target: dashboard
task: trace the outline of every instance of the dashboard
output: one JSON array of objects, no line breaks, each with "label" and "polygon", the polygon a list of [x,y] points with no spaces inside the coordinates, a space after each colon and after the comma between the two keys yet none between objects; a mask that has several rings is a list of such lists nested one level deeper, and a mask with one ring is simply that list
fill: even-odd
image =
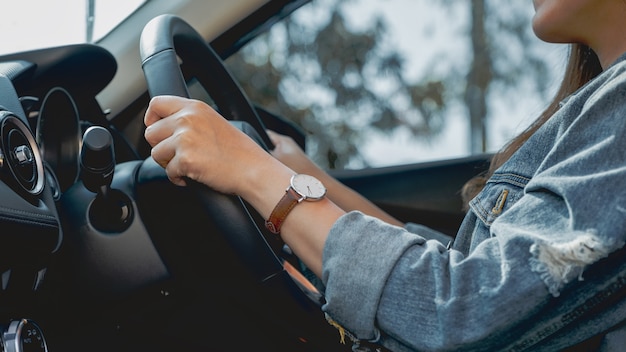
[{"label": "dashboard", "polygon": [[[93,214],[97,218],[102,218],[94,206],[95,194],[81,186],[83,197],[63,201],[63,195],[82,183],[86,168],[80,159],[84,133],[91,128],[106,126],[106,114],[97,103],[96,94],[111,81],[116,70],[115,60],[106,50],[92,45],[73,45],[0,57],[0,275],[1,279],[0,300],[0,327],[3,347],[17,351],[48,351],[41,325],[55,326],[65,320],[58,318],[67,314],[67,301],[58,298],[64,296],[73,299],[76,291],[70,282],[80,279],[74,270],[65,270],[71,261],[63,252],[68,253],[69,239],[77,234],[94,235],[97,229],[67,233],[63,228],[68,228],[66,215],[78,208],[82,214]],[[124,198],[127,208],[131,203],[130,198]],[[85,226],[90,221],[81,221],[78,226]],[[111,136],[111,154],[115,153]],[[108,224],[111,218],[101,221]],[[118,134],[115,139],[123,138]]]}]

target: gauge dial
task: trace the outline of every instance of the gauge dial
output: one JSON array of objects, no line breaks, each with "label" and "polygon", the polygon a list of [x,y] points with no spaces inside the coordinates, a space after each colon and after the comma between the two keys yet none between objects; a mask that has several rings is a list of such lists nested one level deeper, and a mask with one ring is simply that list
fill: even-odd
[{"label": "gauge dial", "polygon": [[76,182],[79,170],[78,162],[81,134],[79,122],[79,117],[76,105],[71,95],[63,88],[57,87],[50,90],[43,100],[37,122],[36,139],[40,147],[43,160],[55,174],[59,184],[60,192],[64,191]]}]

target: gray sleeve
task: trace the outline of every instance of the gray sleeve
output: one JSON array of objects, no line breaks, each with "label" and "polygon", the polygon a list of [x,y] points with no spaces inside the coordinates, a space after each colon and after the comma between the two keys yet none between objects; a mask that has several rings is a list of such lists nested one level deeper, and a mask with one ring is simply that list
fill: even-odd
[{"label": "gray sleeve", "polygon": [[351,212],[340,218],[330,232],[324,248],[322,279],[326,287],[326,304],[322,307],[332,320],[361,340],[379,340],[381,333],[394,335],[392,340],[427,349],[434,349],[442,343],[449,348],[464,340],[480,340],[498,328],[505,326],[514,310],[521,309],[519,297],[524,297],[526,309],[545,299],[547,291],[536,274],[531,273],[528,266],[515,265],[519,260],[528,261],[530,243],[523,240],[511,245],[513,252],[505,256],[513,259],[511,268],[504,267],[500,244],[496,239],[485,241],[485,245],[475,251],[470,260],[457,251],[449,250],[439,241],[431,240],[357,212]]},{"label": "gray sleeve", "polygon": [[337,323],[348,328],[353,333],[363,339],[374,339],[376,333],[375,320],[379,301],[390,273],[405,250],[413,245],[420,245],[426,242],[424,238],[409,232],[403,228],[390,225],[376,218],[367,216],[354,210],[341,217],[331,229],[324,248],[322,280],[326,288],[326,303],[323,307]]},{"label": "gray sleeve", "polygon": [[410,232],[421,236],[428,240],[433,239],[438,241],[447,247],[453,239],[453,237],[440,232],[423,225],[415,223],[409,222],[404,225],[405,229]]}]

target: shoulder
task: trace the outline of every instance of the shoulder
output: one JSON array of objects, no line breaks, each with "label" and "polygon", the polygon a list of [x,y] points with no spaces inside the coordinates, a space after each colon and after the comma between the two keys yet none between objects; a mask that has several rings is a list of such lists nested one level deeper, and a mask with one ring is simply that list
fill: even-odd
[{"label": "shoulder", "polygon": [[[603,72],[573,94],[567,100],[562,106],[563,113],[571,118],[580,122],[585,121],[594,125],[611,123],[616,128],[626,121],[624,118],[626,110],[626,53],[608,68]],[[621,121],[611,121],[616,119]]]}]

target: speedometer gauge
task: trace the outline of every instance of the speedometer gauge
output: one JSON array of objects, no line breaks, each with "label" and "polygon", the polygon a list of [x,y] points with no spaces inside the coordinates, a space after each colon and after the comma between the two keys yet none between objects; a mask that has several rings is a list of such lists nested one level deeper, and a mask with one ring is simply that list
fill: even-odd
[{"label": "speedometer gauge", "polygon": [[81,136],[78,113],[75,102],[69,93],[63,88],[57,87],[50,90],[45,97],[42,103],[37,123],[36,136],[44,161],[54,173],[59,183],[60,192],[66,191],[77,179],[79,170],[78,163],[78,156],[80,148],[80,140]]}]

